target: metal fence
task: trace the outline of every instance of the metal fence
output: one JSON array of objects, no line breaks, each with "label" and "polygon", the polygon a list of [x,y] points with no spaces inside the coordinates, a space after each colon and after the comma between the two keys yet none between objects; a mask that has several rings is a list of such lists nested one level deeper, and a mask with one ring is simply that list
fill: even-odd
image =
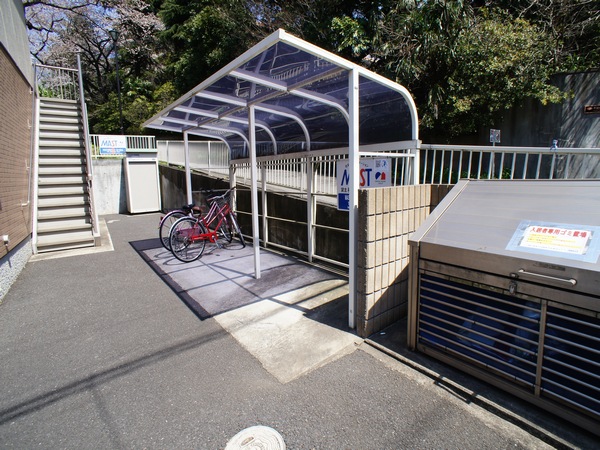
[{"label": "metal fence", "polygon": [[[455,184],[460,178],[483,179],[600,179],[600,148],[551,148],[529,147],[457,146],[422,144],[420,151],[420,172],[419,183],[424,184]],[[309,162],[313,170],[313,190],[315,194],[332,195],[337,194],[336,173],[336,164],[338,160],[347,158],[347,154],[342,151],[333,150],[328,152],[312,152],[306,155],[289,157],[282,155],[275,158],[258,158],[260,183],[264,180],[267,184],[301,192],[306,192],[307,169]],[[229,153],[226,145],[221,142],[190,142],[190,165],[192,169],[229,176]],[[159,159],[169,164],[185,166],[185,157],[183,141],[158,141]],[[405,151],[379,153],[379,157],[388,156],[393,157],[394,170],[393,185],[409,184],[411,167]],[[250,179],[249,161],[233,161],[237,179],[243,182]]]},{"label": "metal fence", "polygon": [[420,182],[424,184],[455,184],[460,178],[485,179],[600,179],[600,148],[562,148],[463,146],[421,145],[421,173]]},{"label": "metal fence", "polygon": [[[228,146],[222,142],[210,141],[191,141],[188,143],[190,158],[190,167],[195,170],[201,171],[210,174],[228,176],[229,172],[229,163],[230,159]],[[158,157],[160,161],[177,166],[185,166],[185,150],[183,141],[157,140]]]},{"label": "metal fence", "polygon": [[[424,184],[454,184],[461,178],[488,179],[541,179],[600,178],[600,149],[534,148],[422,145],[420,151],[420,172],[419,183]],[[315,239],[313,246],[291,248],[280,244],[270,237],[267,230],[281,222],[290,222],[289,218],[275,216],[269,207],[271,195],[285,193],[302,197],[307,195],[308,182],[311,186],[312,201],[333,207],[337,207],[337,186],[336,165],[339,160],[348,158],[346,150],[316,151],[291,156],[257,157],[259,185],[265,184],[266,189],[262,190],[261,237],[263,244],[277,247],[306,255],[310,260],[318,259],[347,268],[346,261],[333,260],[322,255],[318,239],[347,236],[348,228],[326,225],[318,215],[309,223],[298,219],[294,220],[295,227],[310,229],[307,240]],[[233,174],[237,185],[250,185],[250,160],[229,160],[229,150],[225,144],[205,141],[189,141],[191,169],[203,173],[225,178]],[[409,149],[368,153],[361,150],[361,154],[380,157],[390,156],[393,162],[392,186],[412,184],[413,154]],[[185,163],[185,149],[182,141],[158,141],[159,160],[169,164],[183,167]],[[250,212],[237,210],[242,222],[250,223]]]}]

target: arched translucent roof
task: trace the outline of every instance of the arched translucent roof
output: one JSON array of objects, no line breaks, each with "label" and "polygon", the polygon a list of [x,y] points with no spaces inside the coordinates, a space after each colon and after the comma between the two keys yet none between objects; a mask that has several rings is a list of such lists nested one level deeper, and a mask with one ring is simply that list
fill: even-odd
[{"label": "arched translucent roof", "polygon": [[249,158],[248,129],[248,107],[254,105],[257,157],[349,146],[349,92],[351,71],[358,71],[358,120],[359,146],[404,141],[418,140],[417,112],[411,96],[405,88],[370,71],[291,35],[279,29],[143,124],[144,127],[211,137],[225,141],[231,150],[231,159]]}]

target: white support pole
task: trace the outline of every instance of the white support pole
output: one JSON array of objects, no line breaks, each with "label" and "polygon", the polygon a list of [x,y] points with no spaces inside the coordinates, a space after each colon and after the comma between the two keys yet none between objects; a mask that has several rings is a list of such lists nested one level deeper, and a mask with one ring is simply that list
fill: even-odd
[{"label": "white support pole", "polygon": [[414,185],[418,185],[420,183],[419,179],[420,175],[420,141],[416,141],[417,145],[415,149],[411,150],[413,154],[412,163],[412,170],[413,180],[412,180]]},{"label": "white support pole", "polygon": [[249,126],[248,130],[249,138],[249,149],[251,176],[251,199],[252,221],[253,244],[254,254],[255,276],[256,280],[261,278],[260,261],[259,232],[258,207],[257,178],[256,138],[255,127],[255,113],[254,106],[250,105],[248,108],[248,114]]},{"label": "white support pole", "polygon": [[266,164],[262,164],[261,171],[261,208],[263,217],[262,222],[263,241],[265,249],[267,246],[269,241],[268,228],[268,223],[267,192],[267,169]]},{"label": "white support pole", "polygon": [[234,211],[235,212],[237,208],[237,190],[236,183],[237,185],[236,171],[236,167],[230,163],[229,168],[229,184],[230,188],[236,188],[232,193],[230,199],[230,204]]},{"label": "white support pole", "polygon": [[356,310],[357,266],[358,213],[358,197],[360,161],[359,158],[359,74],[356,69],[352,69],[349,73],[349,167],[350,178],[349,183],[350,192],[349,199],[349,294],[348,317],[350,328],[355,328]]},{"label": "white support pole", "polygon": [[190,157],[188,136],[188,132],[184,131],[183,133],[184,141],[185,166],[185,168],[186,191],[187,203],[190,204],[193,202],[192,191],[191,168],[190,167]]},{"label": "white support pole", "polygon": [[315,244],[314,227],[315,218],[314,213],[315,209],[313,192],[314,188],[314,168],[313,157],[309,156],[306,159],[306,176],[307,198],[307,240],[308,246],[307,250],[309,263],[313,261],[314,249]]}]

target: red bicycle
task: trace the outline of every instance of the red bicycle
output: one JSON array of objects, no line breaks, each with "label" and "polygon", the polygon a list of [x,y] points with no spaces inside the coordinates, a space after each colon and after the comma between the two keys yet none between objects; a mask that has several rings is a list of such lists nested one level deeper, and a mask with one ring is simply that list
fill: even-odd
[{"label": "red bicycle", "polygon": [[159,238],[164,248],[171,251],[170,244],[170,231],[174,223],[179,219],[183,217],[189,217],[194,218],[196,215],[201,214],[201,208],[193,204],[181,206],[183,208],[170,211],[159,219]]},{"label": "red bicycle", "polygon": [[179,260],[183,262],[191,262],[197,259],[203,254],[207,241],[215,244],[221,248],[224,244],[220,243],[224,240],[228,243],[232,242],[234,237],[245,247],[245,241],[235,215],[228,200],[234,188],[230,188],[222,195],[206,199],[211,206],[206,214],[195,218],[187,216],[179,219],[173,224],[170,231],[169,240],[172,253]]}]

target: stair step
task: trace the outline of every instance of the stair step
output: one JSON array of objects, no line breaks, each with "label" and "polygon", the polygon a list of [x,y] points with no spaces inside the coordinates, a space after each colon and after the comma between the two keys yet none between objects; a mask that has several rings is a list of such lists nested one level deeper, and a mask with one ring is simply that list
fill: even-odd
[{"label": "stair step", "polygon": [[86,159],[79,103],[73,100],[42,98],[40,102],[39,136],[38,193],[37,251],[40,253],[86,247],[93,247],[95,243],[90,218],[90,208],[88,192]]},{"label": "stair step", "polygon": [[40,97],[40,106],[52,105],[63,106],[76,106],[80,105],[78,100],[66,99],[62,99],[54,97]]},{"label": "stair step", "polygon": [[83,153],[84,153],[82,148],[64,148],[62,149],[58,148],[51,147],[47,148],[41,149],[40,148],[39,153],[40,158],[43,157],[83,157]]},{"label": "stair step", "polygon": [[59,185],[71,185],[86,184],[86,177],[83,175],[72,175],[60,176],[43,176],[39,177],[38,183],[40,186]]},{"label": "stair step", "polygon": [[56,220],[70,218],[82,218],[86,217],[89,213],[89,207],[85,206],[72,206],[53,208],[38,208],[38,221],[47,220]]},{"label": "stair step", "polygon": [[87,186],[84,184],[77,185],[73,185],[57,186],[52,185],[42,186],[38,189],[38,197],[68,196],[84,195],[87,191]]},{"label": "stair step", "polygon": [[40,155],[39,162],[39,166],[63,165],[67,166],[80,165],[85,165],[86,161],[85,157],[81,154],[80,152],[67,155],[56,155],[52,154],[48,155]]},{"label": "stair step", "polygon": [[79,117],[69,117],[59,116],[61,117],[53,116],[45,116],[40,115],[40,127],[45,126],[48,124],[62,124],[75,125],[79,126],[80,122]]},{"label": "stair step", "polygon": [[46,119],[52,117],[74,117],[79,118],[79,110],[72,108],[65,109],[57,108],[52,108],[48,108],[40,109],[40,118]]},{"label": "stair step", "polygon": [[68,140],[63,140],[59,139],[55,140],[49,139],[43,139],[45,140],[40,139],[39,144],[39,148],[57,148],[55,147],[62,148],[79,148],[83,147],[83,143],[82,139]]},{"label": "stair step", "polygon": [[38,208],[53,208],[75,206],[88,206],[88,197],[82,193],[78,193],[77,195],[52,195],[40,196],[38,200]]},{"label": "stair step", "polygon": [[40,161],[40,166],[38,172],[40,176],[51,176],[66,175],[64,176],[79,175],[84,176],[86,172],[85,168],[80,165],[62,166],[53,165],[45,166]]},{"label": "stair step", "polygon": [[74,141],[81,141],[83,138],[82,134],[77,130],[74,132],[68,132],[52,130],[50,131],[41,131],[39,134],[40,141],[47,140],[51,140],[56,139]]},{"label": "stair step", "polygon": [[49,132],[66,132],[81,133],[81,129],[78,122],[71,122],[72,123],[66,122],[68,123],[60,123],[60,122],[56,124],[52,123],[40,123],[40,128],[39,126],[40,131]]},{"label": "stair step", "polygon": [[38,223],[38,234],[46,234],[53,233],[70,231],[74,231],[91,230],[92,226],[89,219],[83,218],[79,218],[75,219],[67,219],[59,220],[43,221]]},{"label": "stair step", "polygon": [[94,238],[91,230],[89,231],[70,231],[59,233],[54,233],[38,235],[37,248],[39,253],[61,250],[89,247],[94,247]]}]

